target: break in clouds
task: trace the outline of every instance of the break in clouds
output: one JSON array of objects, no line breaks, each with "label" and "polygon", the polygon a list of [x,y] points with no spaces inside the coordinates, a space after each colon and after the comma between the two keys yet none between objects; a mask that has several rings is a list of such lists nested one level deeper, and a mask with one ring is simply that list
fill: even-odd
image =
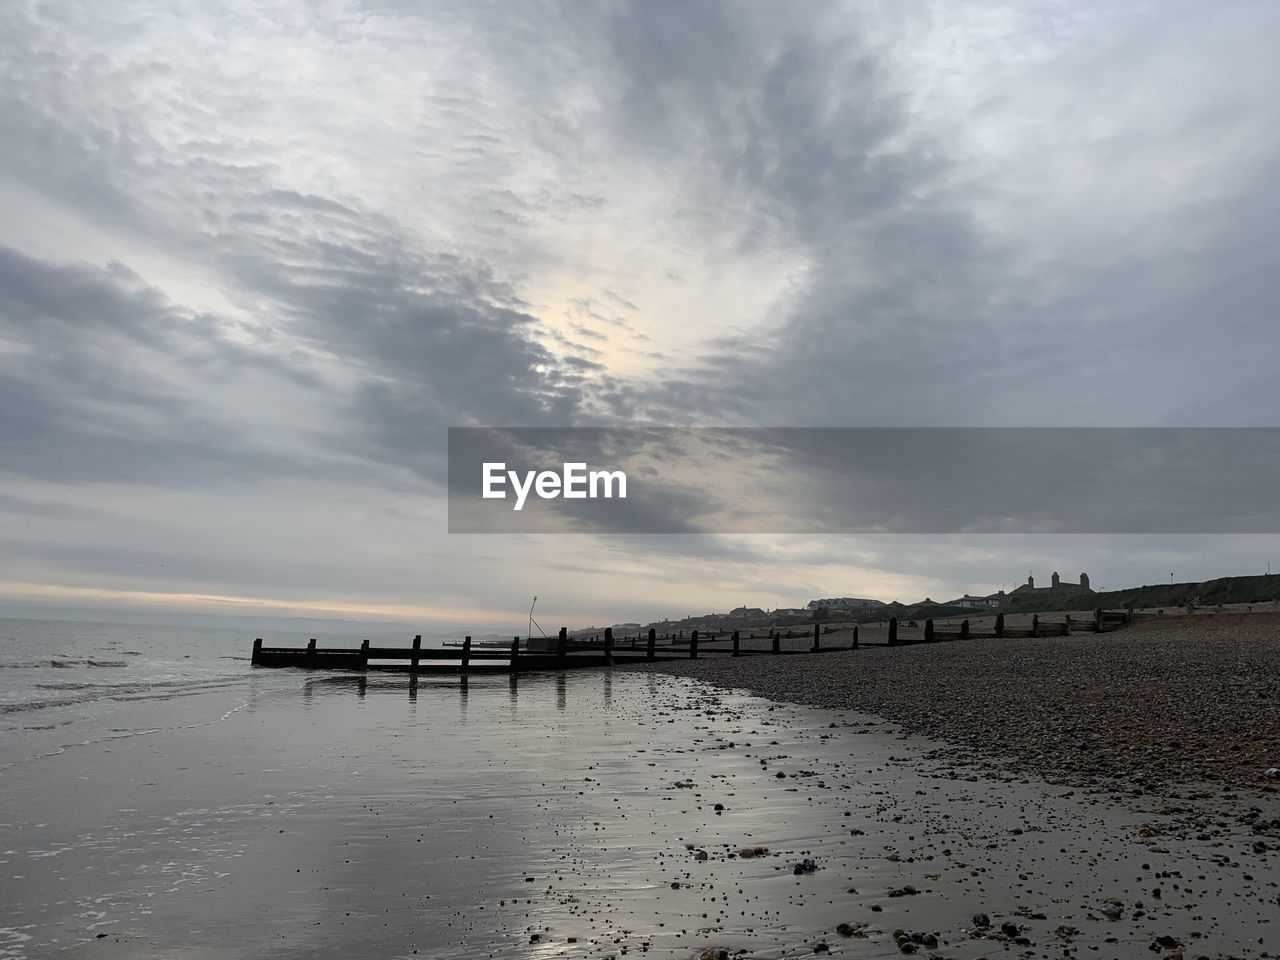
[{"label": "break in clouds", "polygon": [[[197,592],[473,613],[519,605],[536,584],[508,571],[522,550],[443,537],[447,426],[717,425],[738,426],[1268,426],[1280,421],[1274,377],[1278,201],[1277,8],[1268,2],[1108,4],[435,3],[57,4],[18,0],[0,40],[0,516],[0,582],[99,590]],[[618,586],[603,605],[641,600],[683,557],[703,557],[707,581],[747,589],[874,593],[875,583],[972,585],[956,551],[929,552],[927,574],[893,551],[830,543],[831,574],[767,575],[791,545],[758,543],[729,550],[697,538],[646,570],[634,596]],[[998,562],[1097,566],[1112,545],[1027,538]],[[1197,576],[1231,573],[1261,550],[1244,537],[1173,551]],[[590,567],[635,577],[635,553],[600,542]],[[1141,582],[1147,567],[1118,565],[1115,576]]]}]

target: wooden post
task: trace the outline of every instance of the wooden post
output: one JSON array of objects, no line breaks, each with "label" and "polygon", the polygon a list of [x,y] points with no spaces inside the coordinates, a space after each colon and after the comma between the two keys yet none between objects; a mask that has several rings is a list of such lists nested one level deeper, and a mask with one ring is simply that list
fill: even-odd
[{"label": "wooden post", "polygon": [[996,615],[994,628],[995,638],[1003,638],[1004,634],[1004,615],[1002,611]]},{"label": "wooden post", "polygon": [[771,632],[771,636],[772,654],[780,654],[780,634],[777,631]]},{"label": "wooden post", "polygon": [[935,637],[934,622],[932,618],[928,618],[925,622],[924,633],[924,641],[927,643],[931,643],[935,641]]},{"label": "wooden post", "polygon": [[691,631],[690,646],[690,658],[697,658],[698,652],[698,646],[699,634],[696,629]]},{"label": "wooden post", "polygon": [[1134,618],[1134,608],[1131,606],[1126,609],[1126,623],[1132,623]]},{"label": "wooden post", "polygon": [[893,646],[898,645],[898,619],[895,617],[890,617],[888,624],[888,645]]},{"label": "wooden post", "polygon": [[1064,635],[1069,635],[1071,631],[1071,625],[1072,621],[1071,616],[1069,613],[1065,615],[1065,628],[1063,631]]},{"label": "wooden post", "polygon": [[855,624],[853,628],[851,649],[855,650],[859,648],[859,625]]},{"label": "wooden post", "polygon": [[463,644],[461,662],[461,672],[464,674],[468,673],[472,641],[471,636],[465,636]]},{"label": "wooden post", "polygon": [[646,646],[646,658],[650,660],[655,659],[656,630],[653,628],[649,628]]},{"label": "wooden post", "polygon": [[514,636],[512,642],[510,656],[510,672],[513,676],[517,671],[518,667],[519,647],[519,636]]},{"label": "wooden post", "polygon": [[614,664],[613,651],[613,634],[612,627],[606,627],[604,635],[604,651],[606,663],[610,665]]},{"label": "wooden post", "polygon": [[251,665],[259,665],[262,643],[262,638],[255,638],[253,646],[253,650],[251,658]]},{"label": "wooden post", "polygon": [[316,665],[316,644],[317,642],[315,638],[311,638],[308,642],[306,660],[306,665],[308,669],[314,669]]},{"label": "wooden post", "polygon": [[1038,614],[1033,614],[1031,633],[1032,637],[1039,637],[1039,621]]},{"label": "wooden post", "polygon": [[820,624],[815,623],[814,628],[814,632],[812,652],[820,652],[821,648],[820,635]]},{"label": "wooden post", "polygon": [[410,665],[410,670],[411,674],[417,674],[419,667],[421,644],[421,635],[415,635],[412,644],[412,651]]},{"label": "wooden post", "polygon": [[962,621],[960,632],[960,637],[963,641],[969,639],[970,625],[968,618]]},{"label": "wooden post", "polygon": [[736,657],[739,656],[740,648],[740,635],[738,630],[734,630],[732,634],[732,656]]},{"label": "wooden post", "polygon": [[363,639],[361,644],[360,653],[360,669],[363,671],[367,670],[368,666],[369,650],[369,639]]},{"label": "wooden post", "polygon": [[567,627],[561,627],[558,635],[556,655],[558,659],[563,660],[567,651]]},{"label": "wooden post", "polygon": [[1102,632],[1103,618],[1103,613],[1102,608],[1096,608],[1094,615],[1094,632]]}]

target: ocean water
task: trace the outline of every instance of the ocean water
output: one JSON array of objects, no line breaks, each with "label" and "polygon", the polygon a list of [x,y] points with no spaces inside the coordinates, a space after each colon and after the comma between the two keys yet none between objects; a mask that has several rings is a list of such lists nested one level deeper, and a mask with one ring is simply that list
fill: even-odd
[{"label": "ocean water", "polygon": [[[253,633],[249,630],[0,618],[0,769],[84,742],[151,733],[156,714],[147,706],[200,695],[206,714],[211,704],[234,710],[242,707],[252,692],[273,687],[300,687],[305,677],[294,671],[259,671],[249,667]],[[311,635],[324,644],[353,645],[352,637],[279,632],[263,635],[269,644],[304,646]]]},{"label": "ocean water", "polygon": [[78,705],[104,698],[244,679],[249,650],[244,631],[46,620],[0,619],[0,711],[7,715],[27,711]]}]

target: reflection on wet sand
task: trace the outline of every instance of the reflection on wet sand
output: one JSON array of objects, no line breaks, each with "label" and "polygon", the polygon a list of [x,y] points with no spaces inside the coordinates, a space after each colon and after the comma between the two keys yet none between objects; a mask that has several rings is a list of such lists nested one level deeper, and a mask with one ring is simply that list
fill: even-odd
[{"label": "reflection on wet sand", "polygon": [[[1217,810],[1129,810],[1039,783],[969,781],[931,760],[926,743],[904,740],[883,720],[769,703],[665,676],[586,672],[485,678],[333,677],[258,697],[256,714],[235,713],[220,726],[173,730],[42,763],[41,775],[5,787],[3,817],[22,841],[0,859],[23,883],[7,889],[0,925],[28,931],[32,957],[87,942],[101,959],[261,955],[263,945],[287,939],[289,956],[592,957],[638,953],[687,959],[706,949],[761,958],[813,955],[819,945],[841,956],[880,957],[902,952],[893,931],[918,934],[920,952],[968,956],[1008,949],[1053,955],[1144,956],[1149,943],[1194,943],[1195,954],[1252,957],[1276,948],[1275,869],[1246,824],[1216,824]],[[1261,799],[1265,822],[1280,815],[1274,798]]]}]

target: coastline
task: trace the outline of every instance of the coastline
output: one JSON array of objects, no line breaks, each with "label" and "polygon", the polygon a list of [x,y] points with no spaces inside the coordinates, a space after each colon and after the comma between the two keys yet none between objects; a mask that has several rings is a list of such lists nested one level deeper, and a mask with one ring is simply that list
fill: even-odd
[{"label": "coastline", "polygon": [[[1280,797],[1262,797],[1252,820],[1236,793],[1186,798],[1095,795],[1028,776],[993,776],[951,762],[952,748],[873,714],[792,704],[664,674],[605,669],[468,679],[296,671],[247,672],[244,685],[112,702],[110,738],[85,737],[82,725],[50,729],[38,710],[23,720],[33,748],[55,738],[66,746],[23,762],[24,776],[0,780],[0,815],[13,835],[0,860],[14,884],[0,909],[0,958],[28,960],[58,952],[113,958],[347,957],[356,955],[605,960],[636,956],[785,959],[822,954],[866,958],[910,953],[937,958],[1009,955],[1221,957],[1273,957],[1280,939],[1274,833],[1280,828]],[[828,683],[846,660],[937,647],[739,660],[737,664],[820,664]]]},{"label": "coastline", "polygon": [[707,658],[624,668],[697,678],[718,687],[742,690],[777,701],[871,714],[893,721],[907,732],[943,742],[947,760],[998,777],[1040,776],[1050,782],[1091,789],[1177,796],[1185,791],[1240,790],[1270,795],[1280,790],[1280,783],[1265,772],[1280,765],[1280,614],[1254,613],[1192,620],[1173,618],[1141,622],[1111,634],[957,642],[824,653],[819,656]]}]

